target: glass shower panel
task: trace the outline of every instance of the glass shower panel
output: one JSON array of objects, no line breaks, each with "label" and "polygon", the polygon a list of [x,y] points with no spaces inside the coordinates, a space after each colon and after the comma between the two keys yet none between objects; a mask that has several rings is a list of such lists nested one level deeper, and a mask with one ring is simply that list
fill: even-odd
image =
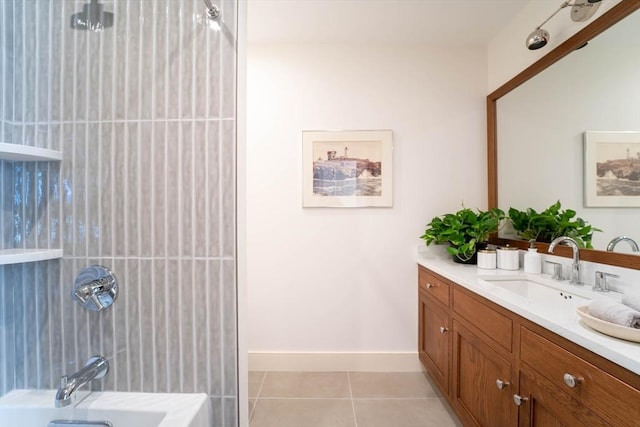
[{"label": "glass shower panel", "polygon": [[[159,392],[206,392],[211,398],[215,426],[237,425],[237,365],[235,203],[237,1],[221,1],[219,22],[209,21],[203,0],[106,0],[98,2],[61,0],[0,1],[0,141],[63,151],[63,161],[33,163],[0,161],[1,248],[63,248],[63,259],[0,266],[0,396],[16,388],[57,388],[61,375],[79,370],[93,353],[105,356],[111,365],[110,374],[90,386],[95,390]],[[113,307],[98,313],[85,311],[69,297],[76,276],[81,269],[92,264],[104,265],[114,272],[120,283],[120,293]]]}]

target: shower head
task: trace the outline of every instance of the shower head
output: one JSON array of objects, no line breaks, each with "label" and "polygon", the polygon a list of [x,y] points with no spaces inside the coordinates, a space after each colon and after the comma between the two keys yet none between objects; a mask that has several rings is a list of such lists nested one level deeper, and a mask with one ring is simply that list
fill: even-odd
[{"label": "shower head", "polygon": [[218,6],[214,4],[211,0],[204,0],[205,5],[207,9],[206,12],[207,17],[212,20],[216,20],[219,18],[220,14],[220,10]]},{"label": "shower head", "polygon": [[98,0],[90,0],[90,3],[84,5],[82,12],[71,15],[71,29],[88,30],[96,32],[102,31],[107,28],[113,26],[114,18],[114,14],[111,12],[105,12],[103,9],[103,5],[98,2]]},{"label": "shower head", "polygon": [[548,42],[550,38],[550,33],[542,28],[538,27],[529,35],[526,41],[526,45],[529,50],[536,50],[541,48],[545,46]]}]

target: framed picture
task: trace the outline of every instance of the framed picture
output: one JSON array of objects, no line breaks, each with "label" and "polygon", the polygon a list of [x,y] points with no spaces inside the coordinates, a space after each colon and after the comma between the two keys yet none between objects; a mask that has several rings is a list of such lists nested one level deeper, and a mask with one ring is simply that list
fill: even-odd
[{"label": "framed picture", "polygon": [[303,207],[392,207],[392,130],[377,130],[375,131],[303,131],[303,165],[302,169],[303,179]]},{"label": "framed picture", "polygon": [[604,132],[586,131],[584,135],[584,189],[585,207],[640,207],[640,132]]}]

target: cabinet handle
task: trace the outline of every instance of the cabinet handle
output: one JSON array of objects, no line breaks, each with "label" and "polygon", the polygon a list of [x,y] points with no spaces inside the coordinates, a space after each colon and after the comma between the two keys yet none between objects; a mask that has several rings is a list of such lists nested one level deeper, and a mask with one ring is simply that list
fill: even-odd
[{"label": "cabinet handle", "polygon": [[440,329],[440,333],[442,333],[443,334],[449,330],[448,328],[441,326]]},{"label": "cabinet handle", "polygon": [[584,379],[580,377],[575,377],[574,375],[567,373],[565,373],[563,377],[564,382],[568,387],[573,388],[584,381]]},{"label": "cabinet handle", "polygon": [[520,395],[515,394],[513,395],[513,399],[514,403],[518,406],[521,406],[523,402],[525,402],[529,400],[528,398],[520,396]]},{"label": "cabinet handle", "polygon": [[510,383],[506,381],[503,381],[499,379],[497,379],[496,382],[496,387],[501,390],[510,385]]},{"label": "cabinet handle", "polygon": [[426,284],[426,288],[429,289],[431,289],[435,287],[436,286],[428,282]]}]

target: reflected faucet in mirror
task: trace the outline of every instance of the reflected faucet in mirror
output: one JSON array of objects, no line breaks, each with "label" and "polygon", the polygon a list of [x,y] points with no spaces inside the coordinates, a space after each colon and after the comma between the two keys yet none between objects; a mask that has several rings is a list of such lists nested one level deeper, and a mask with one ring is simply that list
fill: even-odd
[{"label": "reflected faucet in mirror", "polygon": [[626,241],[630,245],[633,252],[639,252],[640,250],[636,241],[633,239],[627,236],[618,236],[614,238],[608,243],[606,250],[610,252],[614,251],[615,248],[617,244],[623,241]]}]

